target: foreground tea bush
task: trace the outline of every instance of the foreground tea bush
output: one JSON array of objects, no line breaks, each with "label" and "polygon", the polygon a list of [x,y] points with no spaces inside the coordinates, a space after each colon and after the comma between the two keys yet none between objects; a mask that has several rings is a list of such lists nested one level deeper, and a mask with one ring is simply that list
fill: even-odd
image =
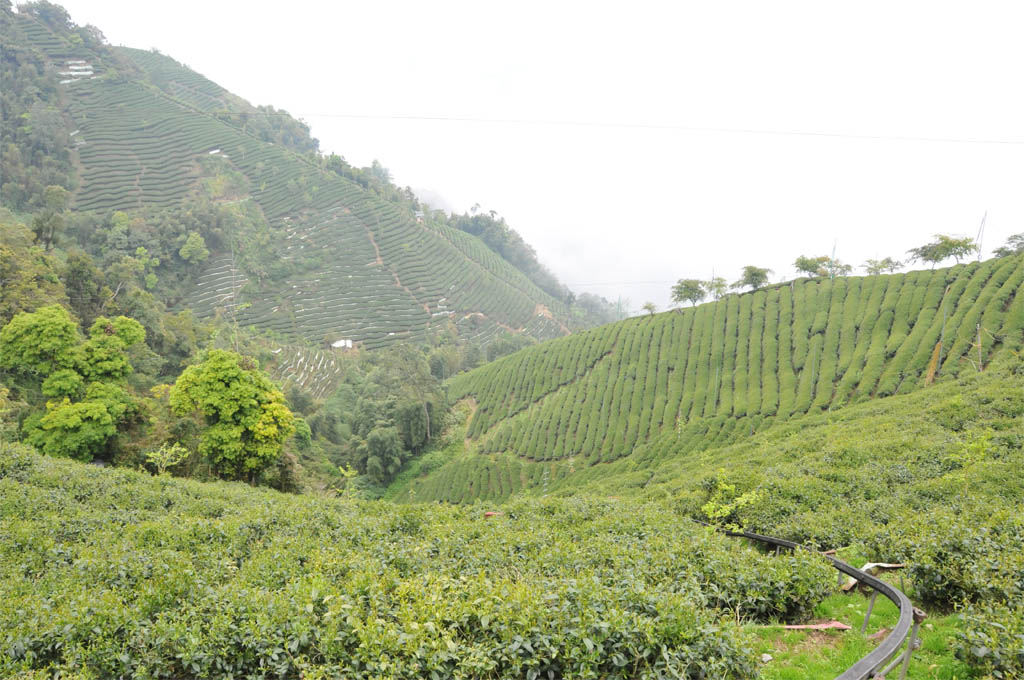
[{"label": "foreground tea bush", "polygon": [[401,506],[283,495],[238,484],[207,484],[95,467],[23,453],[5,454],[0,471],[0,675],[39,672],[99,677],[593,678],[678,677],[749,678],[757,673],[737,620],[790,618],[810,609],[828,591],[829,569],[811,553],[766,555],[688,523],[659,506],[584,498],[523,500],[505,506],[501,515],[485,519],[481,507]]},{"label": "foreground tea bush", "polygon": [[1008,604],[998,604],[988,603],[970,606],[963,615],[965,623],[964,630],[958,633],[953,645],[956,655],[967,663],[981,676],[995,678],[1016,678],[1024,676],[1024,605],[1018,600]]}]

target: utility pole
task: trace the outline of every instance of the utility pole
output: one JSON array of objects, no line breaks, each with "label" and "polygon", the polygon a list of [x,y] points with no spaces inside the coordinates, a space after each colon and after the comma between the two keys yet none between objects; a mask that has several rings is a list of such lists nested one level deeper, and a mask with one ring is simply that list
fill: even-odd
[{"label": "utility pole", "polygon": [[980,262],[982,259],[982,243],[984,230],[987,217],[987,210],[986,210],[981,221],[975,245],[977,246],[978,254],[978,261]]}]

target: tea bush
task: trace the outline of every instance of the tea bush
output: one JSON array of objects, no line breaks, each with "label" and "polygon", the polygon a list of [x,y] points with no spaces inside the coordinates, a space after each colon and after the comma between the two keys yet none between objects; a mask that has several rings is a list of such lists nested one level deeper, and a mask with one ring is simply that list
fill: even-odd
[{"label": "tea bush", "polygon": [[1024,604],[1019,600],[1009,603],[988,603],[969,607],[963,614],[964,626],[953,642],[953,648],[958,658],[962,659],[980,676],[1001,679],[1024,677]]},{"label": "tea bush", "polygon": [[757,673],[740,621],[791,620],[810,610],[829,591],[829,569],[820,557],[804,550],[775,557],[691,523],[660,505],[588,498],[518,500],[504,506],[500,515],[485,519],[481,506],[396,505],[343,499],[291,496],[231,483],[206,484],[120,469],[106,469],[24,452],[4,456],[0,468],[0,675],[44,673],[86,677],[607,678],[750,678]]}]

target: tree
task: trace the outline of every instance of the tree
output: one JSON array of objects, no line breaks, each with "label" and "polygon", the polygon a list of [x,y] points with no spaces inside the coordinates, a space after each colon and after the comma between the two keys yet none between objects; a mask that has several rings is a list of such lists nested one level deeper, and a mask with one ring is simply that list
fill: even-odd
[{"label": "tree", "polygon": [[728,285],[726,280],[722,277],[713,277],[704,283],[705,287],[714,300],[718,300],[725,296],[728,290]]},{"label": "tree", "polygon": [[191,231],[188,236],[184,244],[178,252],[179,256],[183,259],[192,264],[196,264],[206,260],[209,254],[204,240],[198,232]]},{"label": "tree", "polygon": [[368,455],[366,463],[366,473],[380,483],[385,483],[397,473],[402,463],[402,449],[400,436],[396,428],[378,425],[368,433],[366,440]]},{"label": "tree", "polygon": [[34,216],[32,222],[32,228],[37,238],[43,245],[46,250],[50,249],[57,240],[59,233],[63,231],[66,223],[66,212],[70,197],[70,193],[61,186],[51,185],[45,188],[43,195],[43,210]]},{"label": "tree", "polygon": [[828,271],[826,266],[830,260],[828,256],[809,257],[801,255],[795,260],[794,265],[797,271],[812,277],[822,277],[828,275]]},{"label": "tree", "polygon": [[98,317],[90,328],[90,336],[81,349],[82,354],[81,373],[89,380],[117,380],[130,374],[133,370],[126,352],[127,348],[145,339],[145,331],[137,321],[123,316],[111,320],[105,317]]},{"label": "tree", "polygon": [[746,287],[750,287],[752,290],[756,290],[764,285],[768,280],[769,274],[771,274],[772,270],[749,265],[744,267],[742,276],[739,280],[732,284],[732,288],[736,289]]},{"label": "tree", "polygon": [[852,265],[845,264],[836,258],[828,258],[824,266],[826,273],[830,278],[834,278],[837,276],[845,276],[851,273],[852,269]]},{"label": "tree", "polygon": [[76,350],[81,340],[77,325],[66,310],[61,305],[49,305],[31,313],[25,312],[18,313],[0,332],[0,367],[17,374],[47,376],[58,369],[77,368],[80,360]]},{"label": "tree", "polygon": [[652,302],[648,301],[642,306],[642,310],[647,312],[648,314],[653,316],[656,313],[657,309],[656,305]]},{"label": "tree", "polygon": [[862,267],[868,275],[877,275],[885,273],[892,273],[897,271],[903,266],[901,262],[893,260],[890,256],[881,260],[873,259],[866,260]]},{"label": "tree", "polygon": [[7,323],[17,312],[33,310],[45,305],[67,300],[65,289],[58,277],[58,266],[54,258],[43,251],[41,247],[32,244],[35,237],[27,227],[16,222],[0,217],[0,313],[0,325]]},{"label": "tree", "polygon": [[45,454],[58,457],[69,457],[86,462],[91,461],[105,446],[107,442],[116,432],[115,420],[102,402],[91,400],[72,403],[66,396],[61,402],[47,407],[47,413],[29,426],[27,441]]},{"label": "tree", "polygon": [[46,454],[88,461],[103,451],[120,426],[137,410],[134,399],[118,383],[133,370],[126,349],[144,340],[145,332],[137,321],[124,317],[109,319],[99,316],[90,330],[90,338],[83,343],[77,326],[63,306],[54,305],[41,308],[35,312],[18,314],[0,332],[0,366],[21,377],[27,385],[41,383],[40,393],[49,399],[44,413],[34,413],[25,422],[26,440]]},{"label": "tree", "polygon": [[936,234],[935,241],[907,251],[911,256],[910,261],[922,261],[931,263],[932,269],[937,264],[951,257],[955,258],[958,264],[963,257],[978,251],[978,247],[970,237],[956,237],[948,235]]},{"label": "tree", "polygon": [[87,462],[103,452],[111,438],[116,434],[118,425],[124,422],[136,409],[134,401],[128,393],[114,383],[94,382],[88,386],[83,401],[73,402],[66,396],[59,402],[48,402],[45,415],[31,417],[26,421],[27,441],[45,454],[60,457],[68,457]]},{"label": "tree", "polygon": [[828,256],[809,257],[805,256],[799,256],[794,263],[798,272],[804,273],[811,277],[832,277],[846,275],[852,271],[852,267]]},{"label": "tree", "polygon": [[1024,232],[1015,235],[1011,235],[1003,246],[995,250],[994,253],[997,257],[1004,257],[1024,253]]},{"label": "tree", "polygon": [[252,482],[260,472],[279,461],[284,440],[294,432],[294,417],[285,404],[284,396],[267,375],[260,371],[255,360],[224,350],[210,350],[201,363],[187,367],[170,390],[170,407],[175,414],[184,415],[198,411],[205,418],[206,427],[201,433],[199,453],[208,459],[218,475],[230,479],[247,479]]},{"label": "tree", "polygon": [[708,292],[703,281],[695,279],[679,279],[671,290],[673,302],[680,304],[684,301],[689,301],[693,307],[706,297]]}]

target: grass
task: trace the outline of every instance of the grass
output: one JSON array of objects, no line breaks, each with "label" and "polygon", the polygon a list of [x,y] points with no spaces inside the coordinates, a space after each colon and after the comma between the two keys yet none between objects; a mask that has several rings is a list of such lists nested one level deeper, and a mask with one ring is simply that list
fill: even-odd
[{"label": "grass", "polygon": [[[761,665],[761,677],[765,680],[803,680],[809,678],[833,678],[873,650],[881,640],[870,638],[884,629],[892,630],[898,619],[898,608],[884,596],[877,599],[867,630],[863,635],[860,631],[870,596],[855,592],[835,594],[822,601],[815,609],[816,621],[836,620],[851,626],[851,630],[844,631],[834,630],[818,631],[786,630],[779,626],[749,626],[748,630],[754,635],[756,655],[770,654],[773,660]],[[921,646],[913,653],[907,677],[913,680],[961,680],[970,677],[967,667],[953,656],[948,645],[959,625],[959,617],[953,613],[928,617],[920,630]],[[898,675],[898,668],[889,675]]]}]

